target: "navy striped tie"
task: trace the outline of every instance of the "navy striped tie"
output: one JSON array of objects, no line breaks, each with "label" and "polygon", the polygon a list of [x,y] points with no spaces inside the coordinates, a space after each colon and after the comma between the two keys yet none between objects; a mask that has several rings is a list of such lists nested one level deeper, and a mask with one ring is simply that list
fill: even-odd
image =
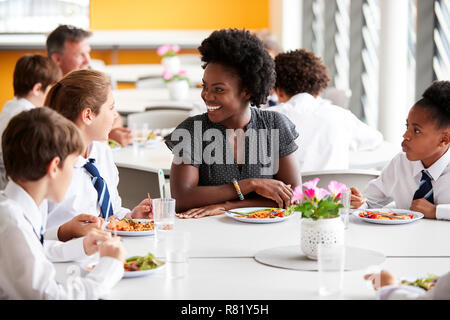
[{"label": "navy striped tie", "polygon": [[113,210],[107,185],[103,178],[100,175],[98,170],[94,164],[95,159],[89,159],[89,160],[84,166],[84,167],[92,177],[92,182],[99,196],[97,197],[103,218],[106,219],[113,214]]},{"label": "navy striped tie", "polygon": [[418,189],[415,193],[413,199],[414,200],[424,198],[433,204],[434,204],[433,190],[432,188],[431,179],[426,170],[422,170],[422,176],[420,184]]}]

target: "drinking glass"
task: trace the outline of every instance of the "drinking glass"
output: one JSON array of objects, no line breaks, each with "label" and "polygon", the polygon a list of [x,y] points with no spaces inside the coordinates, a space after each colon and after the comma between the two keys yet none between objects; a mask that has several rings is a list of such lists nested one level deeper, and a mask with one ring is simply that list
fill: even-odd
[{"label": "drinking glass", "polygon": [[152,200],[154,218],[155,230],[157,237],[159,233],[163,233],[174,229],[175,219],[175,199],[169,198],[158,198]]},{"label": "drinking glass", "polygon": [[341,244],[324,244],[320,243],[318,246],[318,259],[319,281],[319,296],[332,296],[337,297],[341,294],[343,287],[343,276],[345,261],[345,245]]},{"label": "drinking glass", "polygon": [[340,201],[344,206],[344,208],[339,209],[339,214],[341,217],[344,224],[344,228],[347,229],[349,224],[350,207],[351,197],[351,192],[352,191],[348,190],[346,191],[341,193],[341,201]]},{"label": "drinking glass", "polygon": [[189,264],[188,263],[191,234],[187,232],[175,230],[165,235],[164,241],[164,247],[166,266],[166,273],[167,277],[171,279],[180,278],[184,277],[187,273]]},{"label": "drinking glass", "polygon": [[149,132],[148,125],[147,123],[132,123],[131,122],[130,127],[133,132],[133,147],[138,147],[145,146]]}]

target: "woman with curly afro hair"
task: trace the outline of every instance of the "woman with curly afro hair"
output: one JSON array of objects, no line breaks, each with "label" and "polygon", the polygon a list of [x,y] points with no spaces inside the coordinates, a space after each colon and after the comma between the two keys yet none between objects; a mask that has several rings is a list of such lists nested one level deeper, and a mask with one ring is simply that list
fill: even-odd
[{"label": "woman with curly afro hair", "polygon": [[302,151],[297,153],[298,162],[302,171],[337,170],[348,169],[350,151],[360,151],[376,149],[383,141],[383,137],[381,133],[361,121],[350,111],[335,105],[319,96],[327,87],[330,80],[327,68],[313,52],[302,49],[279,54],[275,58],[276,79],[275,88],[280,104],[269,109],[286,115],[296,126],[304,143]]},{"label": "woman with curly afro hair", "polygon": [[208,112],[186,119],[166,138],[166,144],[174,154],[170,177],[172,196],[176,199],[178,218],[196,218],[213,215],[221,214],[228,210],[240,207],[264,206],[285,208],[290,205],[294,187],[301,184],[301,180],[294,154],[298,147],[295,141],[298,135],[294,125],[284,115],[259,109],[260,105],[264,104],[275,81],[274,63],[260,40],[252,32],[235,29],[222,29],[214,32],[200,44],[199,50],[204,68],[202,96]]}]

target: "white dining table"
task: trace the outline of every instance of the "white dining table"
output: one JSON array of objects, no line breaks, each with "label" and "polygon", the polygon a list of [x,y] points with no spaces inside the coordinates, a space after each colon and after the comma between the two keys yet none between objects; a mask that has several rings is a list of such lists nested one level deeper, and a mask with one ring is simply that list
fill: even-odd
[{"label": "white dining table", "polygon": [[[149,147],[137,149],[129,146],[114,151],[114,157],[116,165],[121,166],[126,166],[141,170],[155,172],[155,170],[162,169],[166,175],[170,175],[170,169],[173,158],[173,156],[171,152],[162,141]],[[351,169],[382,169],[400,150],[394,145],[385,141],[379,149],[371,151],[355,152],[351,152],[349,165]]]},{"label": "white dining table", "polygon": [[186,99],[177,101],[170,99],[168,88],[147,88],[145,89],[123,89],[113,90],[113,95],[115,102],[115,109],[121,114],[125,115],[131,113],[143,112],[151,109],[164,107],[165,108],[181,108],[191,110],[195,104],[203,104],[200,94],[201,94],[201,89],[197,88],[190,88]]},{"label": "white dining table", "polygon": [[[176,219],[175,230],[190,232],[191,236],[188,265],[184,277],[175,279],[168,276],[168,266],[145,277],[122,279],[112,290],[107,299],[118,299],[217,300],[279,299],[284,300],[311,299],[321,299],[318,293],[318,272],[292,270],[268,266],[257,262],[253,257],[258,251],[274,247],[298,244],[300,253],[300,220],[297,215],[283,222],[267,224],[256,224],[239,222],[224,215],[196,219]],[[380,265],[375,265],[368,268],[344,272],[344,285],[342,295],[331,298],[342,299],[374,299],[376,295],[370,284],[363,280],[364,274],[382,269],[390,270],[396,276],[410,279],[425,276],[430,273],[440,275],[450,271],[450,249],[447,245],[449,238],[447,230],[450,222],[431,220],[424,220],[401,226],[384,226],[352,221],[345,233],[347,245],[376,250],[386,255],[386,260]],[[122,242],[127,252],[127,256],[142,255],[152,252],[158,255],[158,244],[154,235],[146,237],[122,237]],[[67,280],[69,267],[80,265],[74,262],[70,263],[55,263],[58,281]]]}]

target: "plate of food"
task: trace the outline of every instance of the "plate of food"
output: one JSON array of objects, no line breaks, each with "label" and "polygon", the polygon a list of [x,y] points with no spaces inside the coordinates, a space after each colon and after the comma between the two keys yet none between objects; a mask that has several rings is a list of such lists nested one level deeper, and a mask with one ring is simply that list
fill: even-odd
[{"label": "plate of food", "polygon": [[[154,257],[153,253],[149,253],[145,256],[135,256],[127,258],[124,264],[124,273],[123,278],[129,278],[145,276],[155,272],[159,270],[165,266],[165,262]],[[98,262],[92,262],[83,266],[83,268],[86,272],[90,272],[94,269]]]},{"label": "plate of food", "polygon": [[407,285],[416,287],[421,288],[427,291],[433,289],[436,284],[436,283],[439,278],[438,276],[431,274],[427,276],[414,279],[410,278],[404,278],[399,282],[403,285]]},{"label": "plate of food", "polygon": [[381,224],[404,224],[413,222],[423,218],[424,216],[422,213],[404,209],[400,209],[383,208],[379,209],[375,209],[355,210],[352,214],[360,220],[372,223]]},{"label": "plate of food", "polygon": [[108,143],[109,147],[113,150],[117,150],[121,148],[123,146],[120,143],[112,139],[108,139]]},{"label": "plate of food", "polygon": [[150,219],[141,219],[123,218],[121,219],[116,219],[108,222],[106,229],[111,232],[116,232],[117,235],[122,236],[149,236],[154,234],[154,221]]},{"label": "plate of food", "polygon": [[243,222],[254,223],[274,223],[284,221],[288,219],[293,216],[293,212],[278,208],[260,207],[249,207],[247,208],[240,208],[226,211],[225,214],[229,217],[236,220]]},{"label": "plate of food", "polygon": [[155,144],[160,142],[163,141],[163,137],[159,134],[154,132],[150,132],[147,137],[147,146]]}]

